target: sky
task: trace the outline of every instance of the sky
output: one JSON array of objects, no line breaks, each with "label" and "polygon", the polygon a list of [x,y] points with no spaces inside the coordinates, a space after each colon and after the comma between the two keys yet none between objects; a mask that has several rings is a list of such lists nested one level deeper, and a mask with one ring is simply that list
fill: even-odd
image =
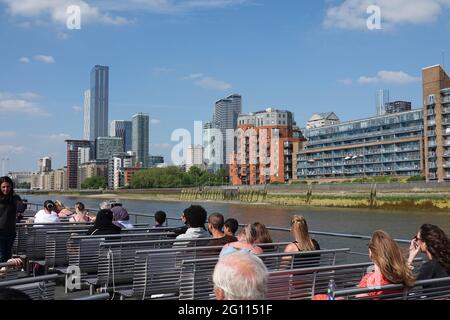
[{"label": "sky", "polygon": [[[193,132],[194,121],[211,121],[215,101],[234,93],[243,95],[243,112],[259,111],[271,107],[292,111],[299,126],[303,128],[312,113],[334,111],[342,121],[375,116],[375,92],[380,89],[390,89],[390,100],[409,100],[415,108],[422,106],[421,68],[442,63],[444,52],[450,66],[450,0],[207,0],[131,0],[127,1],[97,0],[0,0],[0,154],[1,162],[0,171],[37,171],[37,159],[48,156],[53,158],[53,168],[62,168],[66,161],[65,138],[81,139],[83,134],[83,92],[89,88],[90,71],[94,65],[108,65],[110,69],[109,120],[131,120],[133,113],[144,112],[150,115],[150,154],[164,156],[169,164],[172,147],[179,142],[170,140],[174,129],[183,128]],[[80,8],[80,29],[72,29],[77,19],[70,5]],[[380,14],[380,29],[375,24],[378,11],[366,11],[376,5]]]}]

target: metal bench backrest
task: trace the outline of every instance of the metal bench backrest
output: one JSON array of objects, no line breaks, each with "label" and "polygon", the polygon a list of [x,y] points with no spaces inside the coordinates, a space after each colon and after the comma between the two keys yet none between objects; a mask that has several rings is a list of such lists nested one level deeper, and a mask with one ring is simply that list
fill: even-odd
[{"label": "metal bench backrest", "polygon": [[[136,258],[136,251],[156,249],[170,249],[174,247],[174,244],[182,242],[183,244],[187,240],[166,239],[161,240],[135,241],[128,242],[110,243],[101,243],[100,248],[98,270],[98,280],[97,284],[106,289],[112,285],[129,284],[131,289],[133,281],[133,271]],[[203,239],[188,239],[189,246],[195,247],[203,245],[211,239],[201,238]]]},{"label": "metal bench backrest", "polygon": [[183,260],[194,259],[201,257],[219,256],[218,255],[222,246],[206,246],[204,247],[184,247],[169,249],[162,249],[139,251],[136,252],[136,260],[134,268],[133,283],[133,294],[136,299],[178,299],[179,295],[181,269]]},{"label": "metal bench backrest", "polygon": [[[184,260],[182,269],[180,293],[180,300],[203,300],[214,299],[212,277],[216,263],[218,262],[218,257],[213,258],[203,259]],[[275,253],[276,254],[262,254],[258,256],[265,264],[269,271],[284,269],[302,268],[310,267],[313,263],[316,267],[323,266],[330,266],[335,264],[339,257],[343,258],[346,254],[350,252],[350,248],[344,248],[340,249],[326,250],[307,252]]]},{"label": "metal bench backrest", "polygon": [[287,270],[283,271],[274,271],[269,273],[267,299],[270,300],[311,300],[317,294],[326,294],[330,280],[333,279],[337,287],[342,288],[352,288],[356,286],[373,263],[366,263],[339,265]]},{"label": "metal bench backrest", "polygon": [[[42,224],[34,224],[20,223],[16,225],[16,229],[17,235],[13,247],[13,254],[18,255],[27,255],[29,254],[34,255],[34,253],[42,258],[43,254],[43,249],[30,248],[29,244],[34,245],[30,239],[33,238],[39,238],[39,235],[33,234],[36,228],[40,228],[40,233],[42,236],[43,230],[55,231],[58,230],[68,230],[84,228],[89,228],[93,223],[81,223],[77,224],[73,223]],[[38,246],[42,245],[42,241]],[[42,240],[42,237],[39,239]]]},{"label": "metal bench backrest", "polygon": [[23,292],[29,296],[33,300],[55,300],[55,281],[58,276],[55,274],[52,275],[49,275],[34,277],[23,278],[14,280],[0,282],[0,288],[10,288],[19,290]]},{"label": "metal bench backrest", "polygon": [[369,299],[374,300],[450,300],[450,277],[446,278],[417,281],[413,288],[408,288],[401,284],[386,285],[373,288],[357,288],[341,289],[338,287],[334,293],[335,299],[358,300],[365,300]]},{"label": "metal bench backrest", "polygon": [[69,258],[67,248],[67,243],[70,237],[74,235],[85,235],[87,231],[85,227],[82,229],[78,229],[59,231],[47,231],[46,235],[45,250],[45,261],[46,267],[52,269],[52,268],[68,266],[69,264]]},{"label": "metal bench backrest", "polygon": [[81,273],[96,274],[98,270],[99,252],[100,244],[105,242],[106,243],[138,241],[167,239],[166,238],[172,235],[172,233],[151,233],[148,232],[144,233],[122,233],[122,234],[98,236],[97,235],[91,236],[72,236],[67,243],[67,248],[69,256],[69,265],[78,266]]}]

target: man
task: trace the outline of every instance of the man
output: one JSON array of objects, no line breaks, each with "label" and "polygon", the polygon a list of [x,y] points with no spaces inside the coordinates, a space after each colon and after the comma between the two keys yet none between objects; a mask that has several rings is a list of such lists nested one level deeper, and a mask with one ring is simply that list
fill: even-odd
[{"label": "man", "polygon": [[215,268],[213,276],[214,288],[214,292],[217,300],[265,300],[267,292],[268,271],[262,260],[255,255],[242,252],[236,252],[224,256],[220,258]]},{"label": "man", "polygon": [[234,236],[238,229],[239,228],[239,224],[237,220],[233,218],[230,218],[226,220],[224,224],[224,231],[225,235]]},{"label": "man", "polygon": [[155,222],[154,228],[160,228],[164,227],[164,224],[166,220],[166,213],[163,211],[157,211],[154,216]]},{"label": "man", "polygon": [[220,246],[224,245],[228,243],[237,241],[237,238],[233,236],[227,235],[222,231],[224,226],[224,218],[222,214],[218,213],[212,213],[208,218],[208,232],[212,235],[213,239],[209,241],[208,246]]},{"label": "man", "polygon": [[207,232],[204,225],[207,217],[207,211],[202,207],[197,205],[193,205],[183,211],[183,215],[185,216],[186,222],[185,222],[188,226],[187,231],[183,234],[178,235],[176,239],[187,239],[204,238],[208,238],[209,236]]}]

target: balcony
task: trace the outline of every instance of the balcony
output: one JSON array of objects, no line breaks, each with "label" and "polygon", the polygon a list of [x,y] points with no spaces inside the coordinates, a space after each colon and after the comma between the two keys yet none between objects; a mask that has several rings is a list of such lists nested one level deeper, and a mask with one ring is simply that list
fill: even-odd
[{"label": "balcony", "polygon": [[432,126],[436,125],[436,121],[434,120],[428,120],[427,123],[428,126]]},{"label": "balcony", "polygon": [[443,112],[441,113],[445,114],[449,114],[450,112],[450,107],[444,107],[443,110]]}]

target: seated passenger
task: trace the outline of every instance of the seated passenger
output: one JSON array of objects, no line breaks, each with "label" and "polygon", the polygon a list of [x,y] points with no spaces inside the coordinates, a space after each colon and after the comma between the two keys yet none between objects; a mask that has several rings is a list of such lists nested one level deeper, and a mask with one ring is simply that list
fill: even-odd
[{"label": "seated passenger", "polygon": [[157,211],[154,216],[155,222],[154,228],[161,228],[165,227],[164,223],[166,222],[166,213],[163,211]]},{"label": "seated passenger", "polygon": [[250,224],[243,229],[241,231],[238,237],[238,241],[226,244],[223,248],[220,254],[221,256],[238,251],[242,251],[251,253],[256,254],[262,254],[263,250],[259,247],[255,245],[256,235],[256,231],[255,227]]},{"label": "seated passenger", "polygon": [[113,213],[113,220],[116,225],[122,228],[129,229],[135,228],[134,227],[129,221],[129,215],[126,209],[121,205],[117,205],[113,207],[112,206],[111,210]]},{"label": "seated passenger", "polygon": [[[255,244],[268,244],[273,243],[273,241],[268,229],[265,225],[259,222],[256,222],[252,224],[255,227],[256,231],[256,237]],[[264,253],[273,252],[276,250],[276,246],[264,246]]]},{"label": "seated passenger", "polygon": [[[286,253],[294,252],[311,251],[317,251],[321,249],[317,241],[310,236],[307,223],[303,216],[294,215],[291,220],[291,231],[293,235],[295,240],[291,244],[287,245],[284,251]],[[292,263],[293,267],[309,267],[318,266],[320,263],[320,254],[305,255],[296,257]],[[291,263],[292,256],[287,256],[282,258],[283,262],[281,267],[284,268],[288,267]]]},{"label": "seated passenger", "polygon": [[[402,284],[408,287],[413,287],[415,282],[413,275],[400,248],[394,240],[386,232],[379,230],[374,232],[369,243],[369,258],[374,262],[374,271],[367,274],[361,281],[358,286],[361,288],[381,286],[389,284]],[[394,292],[393,291],[380,291],[368,293],[367,296],[375,296]]]},{"label": "seated passenger", "polygon": [[88,212],[85,208],[84,204],[80,202],[77,202],[75,205],[75,214],[70,217],[69,222],[81,223],[92,222],[94,219],[89,216]]},{"label": "seated passenger", "polygon": [[59,223],[60,221],[56,212],[54,212],[55,207],[55,203],[50,200],[48,200],[44,202],[44,207],[42,210],[38,211],[34,217],[34,223]]},{"label": "seated passenger", "polygon": [[176,239],[187,239],[204,238],[208,238],[209,236],[204,225],[206,221],[207,215],[207,211],[202,207],[197,205],[193,205],[183,211],[183,213],[186,218],[186,224],[189,226],[186,232],[183,234],[178,235]]},{"label": "seated passenger", "polygon": [[212,235],[213,239],[208,242],[208,246],[222,246],[228,243],[237,241],[236,237],[225,234],[222,230],[224,226],[224,218],[222,214],[218,213],[212,213],[208,218],[208,232]]},{"label": "seated passenger", "polygon": [[120,234],[122,229],[113,223],[113,214],[111,210],[101,209],[97,214],[94,225],[88,230],[87,235],[107,235]]},{"label": "seated passenger", "polygon": [[59,218],[63,218],[72,216],[73,214],[74,213],[67,208],[66,208],[62,202],[58,200],[57,200],[53,203],[55,203],[55,211],[58,215]]},{"label": "seated passenger", "polygon": [[237,220],[233,218],[230,218],[226,220],[224,224],[224,234],[229,236],[233,236],[234,237],[239,227],[239,224]]},{"label": "seated passenger", "polygon": [[[420,229],[415,237],[411,242],[409,253],[408,263],[413,270],[412,264],[419,252],[425,253],[429,260],[421,266],[416,280],[423,280],[450,277],[450,240],[443,230],[434,225],[429,224],[425,224],[420,227]],[[424,286],[424,288],[430,288],[442,286],[442,284],[436,284],[432,285]]]}]

